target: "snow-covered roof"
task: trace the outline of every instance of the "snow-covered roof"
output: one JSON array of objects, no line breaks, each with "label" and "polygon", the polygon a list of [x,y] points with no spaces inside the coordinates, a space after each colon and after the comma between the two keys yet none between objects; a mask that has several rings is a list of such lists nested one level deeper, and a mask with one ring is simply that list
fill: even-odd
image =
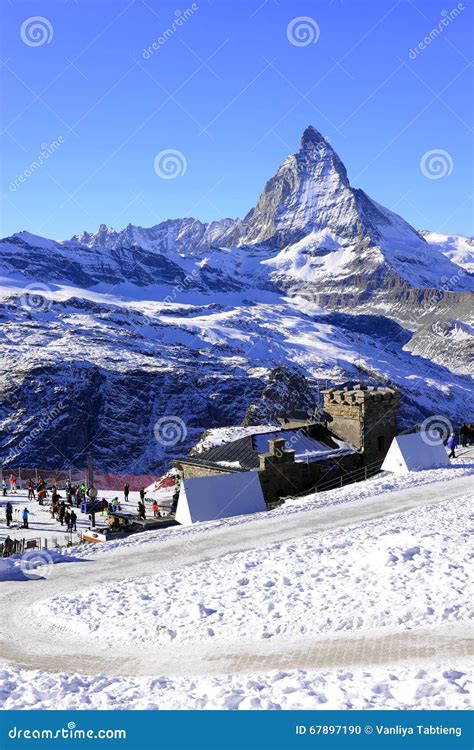
[{"label": "snow-covered roof", "polygon": [[257,469],[260,464],[259,454],[269,453],[269,441],[283,439],[285,443],[285,450],[295,452],[295,461],[309,463],[356,452],[356,448],[351,444],[338,439],[334,436],[322,425],[317,425],[317,432],[309,429],[284,429],[269,425],[261,426],[220,428],[206,432],[196,447],[188,457],[182,460],[186,462],[217,466],[231,470],[241,470]]},{"label": "snow-covered roof", "polygon": [[212,448],[249,436],[261,433],[265,433],[272,429],[274,425],[268,425],[250,426],[233,426],[209,429],[204,432],[199,441],[193,449],[193,455],[202,453]]}]

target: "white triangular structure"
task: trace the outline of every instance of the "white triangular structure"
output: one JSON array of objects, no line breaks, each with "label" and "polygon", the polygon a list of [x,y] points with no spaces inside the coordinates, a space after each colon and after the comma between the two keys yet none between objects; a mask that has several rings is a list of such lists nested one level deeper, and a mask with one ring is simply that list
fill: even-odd
[{"label": "white triangular structure", "polygon": [[176,514],[176,521],[183,525],[189,525],[196,522],[213,520],[265,511],[266,506],[257,472],[239,472],[186,479],[182,481]]},{"label": "white triangular structure", "polygon": [[381,467],[382,471],[390,471],[396,473],[407,473],[411,471],[415,471],[447,467],[450,463],[447,452],[438,433],[434,432],[417,432],[409,434],[396,436],[392,442]]}]

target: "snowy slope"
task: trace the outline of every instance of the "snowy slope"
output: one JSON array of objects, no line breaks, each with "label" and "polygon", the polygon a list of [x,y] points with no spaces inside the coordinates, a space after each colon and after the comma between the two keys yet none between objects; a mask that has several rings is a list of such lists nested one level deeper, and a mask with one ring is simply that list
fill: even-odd
[{"label": "snowy slope", "polygon": [[[457,460],[452,468],[396,477],[383,475],[364,484],[302,498],[259,519],[253,516],[143,534],[116,542],[72,548],[38,571],[35,580],[7,579],[0,592],[5,614],[0,623],[1,652],[9,664],[0,665],[0,694],[3,708],[185,708],[426,708],[469,708],[472,704],[472,683],[467,652],[470,632],[469,565],[469,486],[473,460]],[[110,653],[97,631],[114,637],[114,654]],[[26,623],[18,616],[27,606],[31,615]]]},{"label": "snowy slope", "polygon": [[455,234],[445,234],[437,232],[421,231],[419,232],[429,244],[462,268],[471,273],[474,273],[474,238]]}]

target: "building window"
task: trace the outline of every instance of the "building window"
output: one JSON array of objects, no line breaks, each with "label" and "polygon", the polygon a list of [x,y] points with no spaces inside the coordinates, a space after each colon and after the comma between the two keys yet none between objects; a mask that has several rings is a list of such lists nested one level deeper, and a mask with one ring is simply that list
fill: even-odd
[{"label": "building window", "polygon": [[377,447],[379,452],[380,452],[384,451],[385,447],[385,437],[383,436],[378,436],[377,441]]}]

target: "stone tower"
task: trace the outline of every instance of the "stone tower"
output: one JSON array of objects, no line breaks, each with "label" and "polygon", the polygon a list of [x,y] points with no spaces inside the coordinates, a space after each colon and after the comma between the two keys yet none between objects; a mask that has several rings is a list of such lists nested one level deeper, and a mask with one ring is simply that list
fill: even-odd
[{"label": "stone tower", "polygon": [[334,388],[323,391],[323,406],[328,428],[338,437],[353,444],[362,452],[365,464],[382,461],[396,433],[397,418],[400,402],[400,394],[396,389],[388,387],[367,386],[359,384],[343,388]]}]

